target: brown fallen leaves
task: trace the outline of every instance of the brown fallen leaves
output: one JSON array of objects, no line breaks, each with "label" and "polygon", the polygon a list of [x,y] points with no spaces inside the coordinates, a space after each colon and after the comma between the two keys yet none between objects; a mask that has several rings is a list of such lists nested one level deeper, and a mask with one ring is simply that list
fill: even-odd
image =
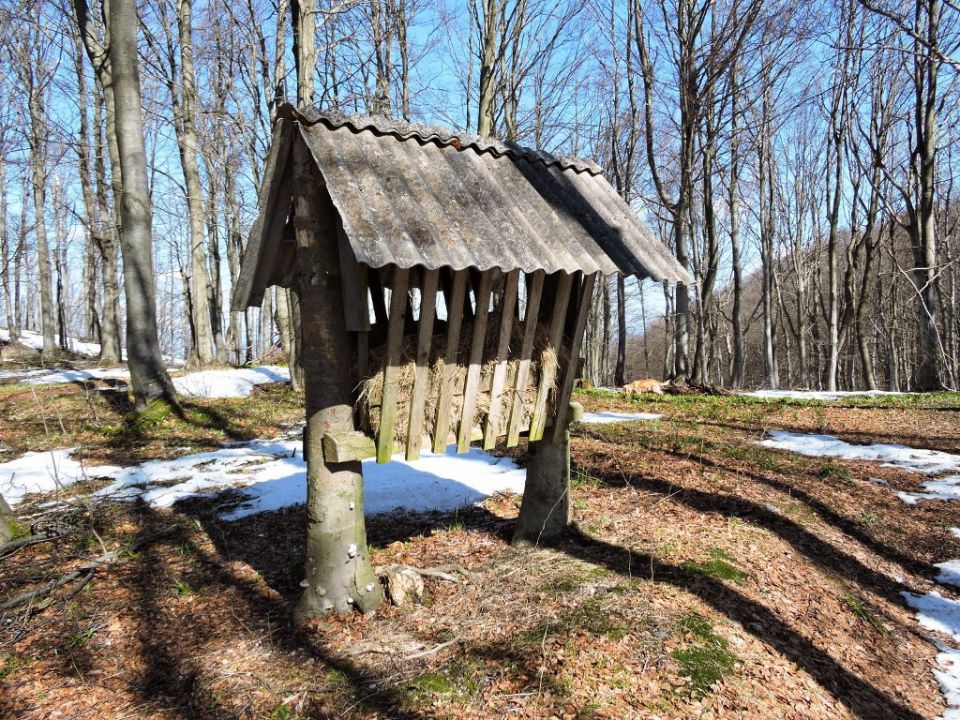
[{"label": "brown fallen leaves", "polygon": [[[865,434],[895,439],[889,422],[916,428],[937,428],[936,410],[784,407],[751,415],[715,397],[697,413],[696,399],[682,398],[683,405],[658,405],[668,416],[663,423],[582,428],[573,440],[575,529],[557,546],[518,551],[506,543],[518,498],[500,495],[479,508],[443,515],[370,517],[368,527],[376,565],[461,566],[471,572],[471,582],[455,583],[425,576],[424,604],[383,608],[374,615],[327,618],[298,633],[288,625],[288,609],[298,590],[304,518],[302,507],[222,524],[209,501],[158,513],[135,505],[103,508],[102,538],[111,550],[164,528],[170,532],[97,575],[80,593],[31,616],[5,617],[0,636],[0,718],[471,718],[824,718],[928,718],[942,711],[943,702],[932,674],[934,651],[898,594],[902,588],[927,591],[933,563],[960,555],[960,545],[945,529],[960,519],[948,502],[908,507],[869,477],[883,477],[895,488],[908,489],[917,479],[890,469],[847,462],[847,473],[824,472],[824,462],[757,449],[760,427],[823,428],[840,432],[849,415]],[[68,570],[94,551],[76,540],[25,548],[0,566],[3,597],[31,586],[32,573]],[[956,451],[960,443],[948,435],[943,448]],[[611,404],[586,398],[599,409]]]}]

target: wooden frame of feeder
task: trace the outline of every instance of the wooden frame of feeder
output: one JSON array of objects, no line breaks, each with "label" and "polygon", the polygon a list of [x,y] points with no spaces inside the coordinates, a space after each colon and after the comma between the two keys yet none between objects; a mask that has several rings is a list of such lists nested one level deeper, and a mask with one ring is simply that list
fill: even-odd
[{"label": "wooden frame of feeder", "polygon": [[[424,447],[440,452],[453,443],[462,454],[476,441],[488,450],[500,441],[513,448],[523,435],[533,443],[550,433],[557,439],[579,411],[576,405],[571,412],[570,400],[579,364],[579,350],[597,274],[532,272],[464,269],[387,268],[371,269],[355,261],[341,230],[339,247],[346,327],[356,338],[356,386],[369,374],[371,345],[384,345],[383,386],[376,437],[359,430],[327,433],[323,439],[324,458],[331,463],[375,457],[379,463],[388,462],[394,453],[403,451],[407,460],[417,459]],[[410,397],[401,398],[397,382],[403,337],[416,335],[415,373]],[[537,330],[547,331],[547,346],[555,351],[559,362],[544,364],[532,400],[525,399],[530,382]],[[509,386],[510,342],[515,323],[519,323],[519,289],[521,277],[526,284],[523,331],[515,373]],[[493,373],[484,389],[480,387],[485,344],[489,333],[496,341]],[[443,370],[438,387],[431,387],[429,360],[436,341],[443,341]],[[400,402],[409,403],[406,438],[395,439],[395,420]],[[425,433],[425,401],[431,391],[438,398],[432,433]],[[441,292],[447,312],[443,336],[435,336],[437,297]],[[473,421],[480,392],[489,392],[490,409],[478,426]],[[461,359],[461,336],[467,315],[472,313],[466,357]],[[419,317],[414,322],[409,297],[411,288],[420,290]],[[456,366],[462,363],[467,370],[462,387],[456,387]],[[451,417],[454,395],[463,395],[457,416]],[[514,397],[505,403],[509,415],[501,417],[501,399],[504,394]],[[552,303],[543,302],[545,286],[549,288]],[[377,322],[371,327],[369,313],[371,305]],[[521,423],[526,410],[530,414],[529,423]],[[490,312],[491,300],[498,311]]]}]

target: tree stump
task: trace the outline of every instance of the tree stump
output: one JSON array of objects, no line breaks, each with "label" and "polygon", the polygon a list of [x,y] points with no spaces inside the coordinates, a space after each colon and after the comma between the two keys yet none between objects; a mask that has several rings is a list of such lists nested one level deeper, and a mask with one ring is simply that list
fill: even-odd
[{"label": "tree stump", "polygon": [[555,440],[554,433],[549,432],[540,440],[529,444],[527,476],[519,515],[515,524],[513,540],[514,545],[538,544],[556,539],[567,527],[570,521],[569,485],[570,481],[570,430],[564,430]]}]

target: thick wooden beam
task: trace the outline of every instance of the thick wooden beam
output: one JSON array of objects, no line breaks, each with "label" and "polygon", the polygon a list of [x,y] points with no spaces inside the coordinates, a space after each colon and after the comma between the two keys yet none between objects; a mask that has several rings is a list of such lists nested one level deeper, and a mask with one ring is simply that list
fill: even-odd
[{"label": "thick wooden beam", "polygon": [[400,362],[400,353],[405,323],[405,314],[407,303],[409,270],[404,268],[395,268],[388,326],[387,350],[385,362],[380,422],[377,443],[377,463],[389,463],[393,450],[393,440],[398,394],[397,378]]},{"label": "thick wooden beam", "polygon": [[459,270],[454,273],[453,286],[447,304],[447,339],[443,375],[439,390],[437,412],[434,427],[433,451],[440,454],[445,450],[449,425],[449,416],[453,390],[452,384],[459,353],[459,346],[463,315],[463,309],[468,272],[467,270]]},{"label": "thick wooden beam", "polygon": [[501,320],[497,351],[496,364],[490,390],[490,409],[485,423],[483,448],[487,450],[491,449],[495,444],[499,434],[500,414],[500,396],[503,390],[506,380],[508,366],[509,344],[514,322],[514,311],[517,301],[518,286],[520,270],[513,270],[507,275],[501,306]]},{"label": "thick wooden beam", "polygon": [[564,377],[556,402],[556,414],[553,432],[554,442],[560,442],[567,423],[568,406],[578,369],[580,347],[591,303],[596,274],[590,274],[585,277],[577,295],[578,301],[576,319],[570,342],[567,366],[564,370]]},{"label": "thick wooden beam", "polygon": [[464,397],[459,426],[457,448],[458,453],[468,452],[470,441],[470,430],[473,426],[473,417],[476,406],[482,363],[487,323],[489,315],[489,304],[494,270],[487,270],[482,273],[476,295],[476,304],[473,324],[469,365],[464,390]]},{"label": "thick wooden beam", "polygon": [[540,305],[545,276],[544,271],[538,270],[532,274],[531,281],[528,290],[525,314],[525,330],[522,342],[518,369],[513,388],[513,401],[507,431],[507,446],[512,447],[518,445],[520,433],[520,424],[523,408],[523,398],[528,382],[531,359],[538,323]]},{"label": "thick wooden beam", "polygon": [[415,378],[410,404],[406,453],[406,460],[415,460],[420,456],[426,398],[429,390],[429,365],[434,323],[439,270],[424,270],[421,294]]},{"label": "thick wooden beam", "polygon": [[[531,442],[540,440],[543,436],[546,420],[546,406],[550,389],[554,386],[557,368],[554,363],[547,364],[543,362],[541,357],[540,380],[536,401],[532,412],[529,436]],[[561,344],[564,324],[566,317],[571,291],[573,278],[571,274],[561,273],[556,295],[553,299],[554,304],[548,339],[548,347],[559,353]]]}]

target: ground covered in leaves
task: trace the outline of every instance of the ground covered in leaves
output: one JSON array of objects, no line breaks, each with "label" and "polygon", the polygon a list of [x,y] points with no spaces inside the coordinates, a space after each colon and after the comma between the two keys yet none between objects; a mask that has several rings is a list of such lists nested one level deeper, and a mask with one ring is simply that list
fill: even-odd
[{"label": "ground covered in leaves", "polygon": [[[0,717],[5,718],[661,718],[932,718],[945,707],[932,671],[936,651],[899,595],[902,589],[929,592],[935,563],[960,556],[960,542],[948,529],[960,525],[960,512],[949,502],[902,503],[893,490],[916,490],[923,477],[874,464],[823,460],[769,450],[756,444],[769,429],[832,433],[854,442],[894,442],[960,453],[960,396],[909,396],[822,403],[688,396],[630,400],[595,391],[576,398],[590,408],[662,412],[662,421],[581,427],[572,439],[574,527],[557,546],[515,550],[507,541],[520,498],[503,495],[456,514],[379,516],[367,520],[375,564],[459,565],[471,572],[468,582],[428,579],[424,604],[328,619],[296,632],[287,621],[299,588],[304,519],[302,507],[223,523],[211,502],[184,503],[167,512],[129,504],[90,505],[77,499],[55,514],[36,501],[20,508],[23,522],[53,539],[12,551],[0,560],[0,602],[78,568],[78,579],[35,601],[0,613]],[[301,412],[290,390],[266,386],[245,400],[197,402],[181,416],[165,413],[148,421],[133,420],[122,397],[81,386],[28,387],[0,386],[0,441],[10,452],[76,445],[90,460],[123,464],[285,431]]]}]

